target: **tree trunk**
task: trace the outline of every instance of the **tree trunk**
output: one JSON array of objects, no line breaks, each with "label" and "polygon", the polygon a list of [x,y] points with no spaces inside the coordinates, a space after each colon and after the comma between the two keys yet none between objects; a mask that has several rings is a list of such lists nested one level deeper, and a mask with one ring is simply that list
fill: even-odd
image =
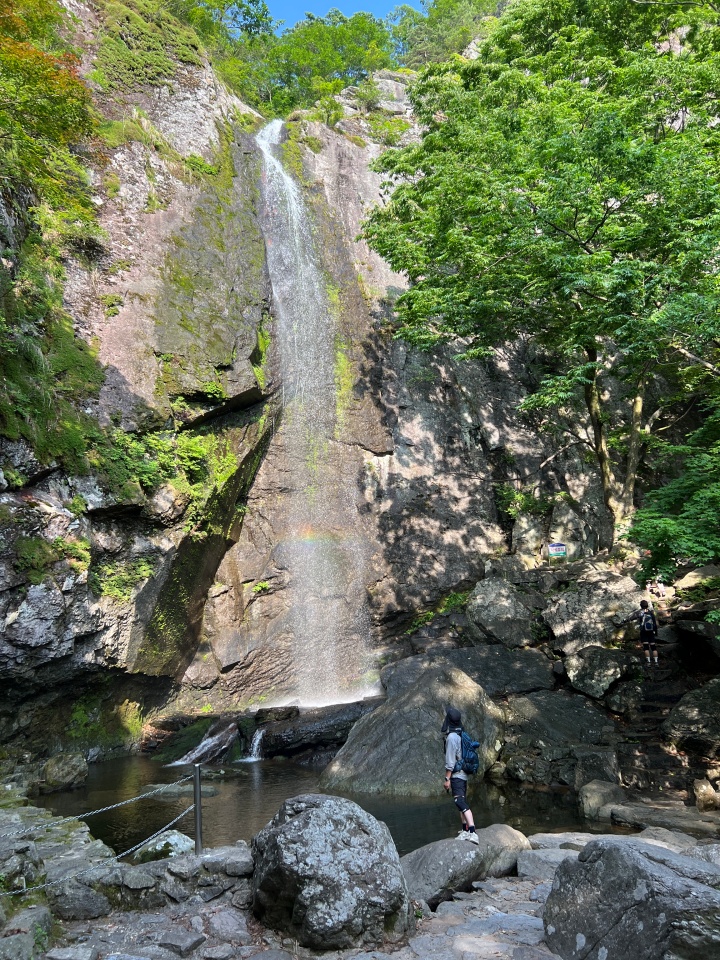
[{"label": "tree trunk", "polygon": [[[596,367],[591,381],[586,384],[584,389],[586,404],[590,419],[593,435],[593,444],[600,472],[604,501],[614,518],[616,523],[623,518],[623,505],[617,494],[617,486],[609,453],[602,416],[602,408],[598,380],[598,372]],[[590,363],[596,363],[598,358],[597,348],[592,347],[586,347],[586,354]]]},{"label": "tree trunk", "polygon": [[634,508],[634,493],[636,480],[642,452],[642,434],[643,430],[642,421],[646,380],[646,374],[644,370],[638,382],[635,396],[633,400],[628,449],[626,463],[626,473],[621,496],[622,517],[616,517],[617,521],[626,519],[632,512]]}]

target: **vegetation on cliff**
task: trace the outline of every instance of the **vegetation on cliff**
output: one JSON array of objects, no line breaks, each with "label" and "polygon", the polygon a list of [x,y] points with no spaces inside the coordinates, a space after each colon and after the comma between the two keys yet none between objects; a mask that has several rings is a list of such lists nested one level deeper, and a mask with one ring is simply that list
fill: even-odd
[{"label": "vegetation on cliff", "polygon": [[64,10],[55,0],[0,0],[0,238],[0,431],[7,437],[28,439],[43,460],[62,455],[76,461],[83,448],[83,423],[71,401],[97,389],[100,379],[91,349],[73,335],[72,324],[62,309],[63,257],[70,251],[82,257],[94,248],[98,240],[87,175],[74,147],[94,130],[94,119],[90,94],[78,73],[78,60],[63,39]]},{"label": "vegetation on cliff", "polygon": [[[396,269],[406,271],[412,286],[398,301],[402,336],[423,347],[458,339],[467,358],[483,357],[497,343],[530,336],[552,358],[538,389],[523,405],[543,428],[558,431],[558,442],[591,449],[602,478],[606,503],[618,523],[632,515],[636,482],[648,453],[656,450],[676,417],[706,392],[715,393],[719,369],[717,252],[720,241],[720,187],[717,89],[719,85],[718,32],[708,8],[668,4],[641,6],[628,0],[591,5],[575,0],[550,5],[534,0],[512,3],[477,44],[478,60],[446,63],[426,69],[415,89],[413,103],[425,131],[421,144],[385,154],[378,167],[398,182],[385,206],[376,210],[365,225],[365,237]],[[694,503],[706,525],[716,526],[716,512],[706,497]],[[655,551],[657,529],[645,521],[637,534]],[[583,405],[592,429],[586,438],[577,430],[577,412]],[[654,499],[655,509],[680,507],[678,496]],[[674,452],[694,457],[704,434],[696,434],[691,448]],[[669,549],[676,560],[689,555],[679,542]]]}]

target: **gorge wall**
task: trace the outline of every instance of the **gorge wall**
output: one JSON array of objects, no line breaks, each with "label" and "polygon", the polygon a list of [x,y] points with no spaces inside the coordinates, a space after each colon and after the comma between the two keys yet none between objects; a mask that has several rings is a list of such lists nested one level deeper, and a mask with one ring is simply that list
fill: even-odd
[{"label": "gorge wall", "polygon": [[[99,385],[84,414],[112,438],[112,449],[89,474],[38,461],[27,443],[0,438],[0,521],[0,674],[6,694],[0,707],[0,738],[12,751],[53,752],[69,742],[111,749],[136,743],[143,719],[161,710],[220,711],[297,697],[295,670],[304,625],[292,617],[311,594],[319,608],[342,611],[338,649],[348,651],[367,641],[369,654],[354,664],[345,692],[349,699],[373,684],[379,660],[395,658],[412,621],[483,579],[487,562],[512,551],[532,562],[547,539],[562,539],[578,557],[607,545],[609,526],[598,479],[574,446],[564,449],[515,408],[536,378],[539,359],[527,342],[511,343],[487,362],[461,363],[450,349],[431,357],[393,339],[392,302],[404,283],[357,237],[364,211],[380,199],[381,181],[369,165],[384,149],[348,90],[340,99],[345,115],[332,129],[302,113],[290,118],[278,154],[302,187],[326,303],[334,325],[325,398],[334,410],[321,442],[290,451],[293,410],[278,354],[278,282],[268,272],[268,194],[261,189],[264,162],[255,136],[264,121],[224,89],[206,62],[177,59],[173,80],[93,91],[105,118],[91,168],[104,244],[94,259],[68,261],[65,306],[76,332],[96,355]],[[301,580],[287,553],[301,532],[288,504],[293,490],[311,491],[319,472],[324,477],[305,533],[337,544],[326,560],[350,565],[337,581],[319,563]],[[112,28],[103,7],[67,0],[76,17],[85,70],[93,84],[104,31]],[[377,76],[386,117],[408,118],[406,73]],[[512,517],[502,491],[523,487],[544,495],[542,512]],[[323,640],[322,615],[312,630]],[[325,509],[333,497],[343,509]]]}]

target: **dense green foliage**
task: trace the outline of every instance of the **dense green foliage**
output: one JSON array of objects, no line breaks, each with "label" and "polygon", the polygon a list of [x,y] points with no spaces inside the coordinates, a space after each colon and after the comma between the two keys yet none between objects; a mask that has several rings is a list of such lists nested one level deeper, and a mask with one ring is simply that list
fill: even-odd
[{"label": "dense green foliage", "polygon": [[240,37],[226,48],[226,55],[219,65],[221,73],[247,101],[267,113],[283,115],[297,107],[308,107],[320,99],[327,98],[344,87],[365,79],[372,71],[393,65],[391,35],[386,24],[369,14],[360,12],[348,17],[332,8],[324,18],[310,15],[278,36],[265,34],[261,36]]},{"label": "dense green foliage", "polygon": [[422,3],[423,13],[406,3],[396,7],[389,16],[396,55],[399,62],[408,67],[417,68],[449,59],[452,55],[462,53],[473,40],[486,34],[491,26],[490,21],[502,4],[495,0],[427,0]]},{"label": "dense green foliage", "polygon": [[77,62],[60,35],[66,14],[56,0],[0,0],[0,200],[4,213],[0,236],[2,259],[0,267],[0,432],[12,438],[24,438],[32,443],[42,461],[61,456],[76,464],[84,449],[83,420],[76,414],[73,400],[98,389],[102,374],[89,348],[74,336],[71,323],[62,310],[63,258],[69,250],[80,256],[92,252],[98,240],[86,173],[72,146],[95,128],[90,95],[77,73]]},{"label": "dense green foliage", "polygon": [[[543,420],[546,427],[571,430],[583,403],[592,431],[588,441],[574,430],[575,442],[591,447],[601,473],[607,505],[618,521],[632,512],[637,473],[655,428],[670,424],[669,402],[717,377],[718,287],[716,268],[720,229],[719,106],[715,93],[720,84],[715,28],[681,6],[640,6],[628,0],[587,3],[583,0],[520,0],[510,5],[478,46],[479,59],[427,69],[415,91],[415,108],[427,130],[420,145],[386,154],[379,166],[399,182],[386,205],[370,216],[364,235],[394,268],[407,272],[412,286],[398,303],[404,336],[423,347],[462,337],[460,348],[468,357],[480,356],[498,343],[529,335],[546,350],[553,363],[536,394],[525,401],[525,410],[561,412]],[[647,410],[651,383],[658,372],[666,380],[662,393]],[[607,391],[608,373],[620,387],[620,393]],[[673,29],[690,24],[681,44]]]},{"label": "dense green foliage", "polygon": [[637,544],[651,551],[646,563],[648,575],[659,572],[670,578],[678,563],[707,564],[720,558],[720,424],[720,411],[715,406],[702,428],[692,433],[683,445],[671,446],[664,450],[664,458],[677,460],[681,465],[675,478],[668,483],[649,493],[642,508],[635,514],[631,534]]}]

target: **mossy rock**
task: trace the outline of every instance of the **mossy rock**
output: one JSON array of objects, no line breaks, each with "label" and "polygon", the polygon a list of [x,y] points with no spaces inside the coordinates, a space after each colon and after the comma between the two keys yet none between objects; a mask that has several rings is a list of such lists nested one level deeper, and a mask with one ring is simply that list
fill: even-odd
[{"label": "mossy rock", "polygon": [[180,759],[202,741],[213,722],[213,717],[203,717],[167,737],[162,745],[154,755],[153,759],[157,760],[163,763],[170,763]]}]

